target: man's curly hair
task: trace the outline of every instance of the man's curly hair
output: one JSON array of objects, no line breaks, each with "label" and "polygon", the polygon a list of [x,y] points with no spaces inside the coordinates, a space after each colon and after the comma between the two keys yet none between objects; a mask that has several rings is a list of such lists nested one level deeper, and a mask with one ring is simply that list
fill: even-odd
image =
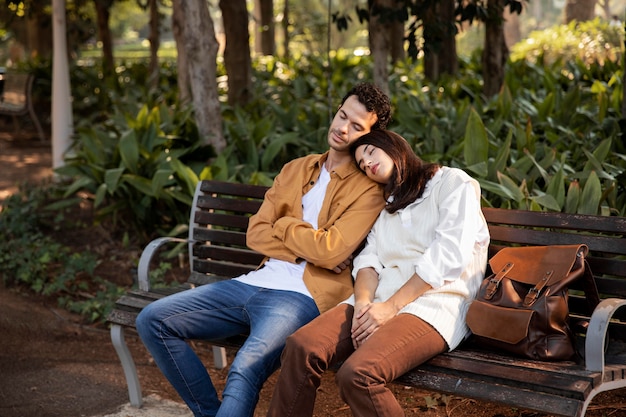
[{"label": "man's curly hair", "polygon": [[376,113],[377,117],[376,123],[372,126],[372,130],[377,129],[386,129],[391,119],[391,106],[389,97],[379,88],[373,84],[369,83],[361,83],[356,85],[346,93],[341,102],[342,106],[349,96],[355,95],[358,99],[358,101],[364,105],[367,111]]}]

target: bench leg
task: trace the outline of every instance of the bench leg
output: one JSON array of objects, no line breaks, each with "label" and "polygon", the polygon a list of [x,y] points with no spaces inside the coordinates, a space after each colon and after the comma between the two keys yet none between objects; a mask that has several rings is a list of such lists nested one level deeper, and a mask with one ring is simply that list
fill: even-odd
[{"label": "bench leg", "polygon": [[226,352],[224,347],[216,346],[212,346],[213,355],[214,359],[214,364],[216,369],[222,369],[226,367],[227,365],[227,361]]},{"label": "bench leg", "polygon": [[36,129],[37,129],[38,135],[41,141],[45,141],[46,139],[43,129],[35,111],[31,102],[29,105],[29,113],[30,117],[35,125]]},{"label": "bench leg", "polygon": [[113,324],[110,331],[111,335],[111,340],[121,362],[127,383],[130,401],[131,405],[138,408],[142,407],[142,400],[141,389],[135,365],[125,340],[123,327],[117,324]]}]

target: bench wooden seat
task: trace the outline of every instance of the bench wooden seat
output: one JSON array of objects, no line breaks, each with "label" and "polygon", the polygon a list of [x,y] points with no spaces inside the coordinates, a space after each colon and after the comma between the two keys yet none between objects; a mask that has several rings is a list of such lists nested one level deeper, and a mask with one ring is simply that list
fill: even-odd
[{"label": "bench wooden seat", "polygon": [[18,118],[24,116],[29,116],[33,123],[37,131],[39,137],[43,142],[46,138],[44,132],[33,106],[32,88],[35,77],[31,74],[9,72],[2,75],[3,81],[3,88],[0,97],[0,115],[11,116],[13,119],[15,132],[16,136],[20,130],[20,126]]},{"label": "bench wooden seat", "polygon": [[[583,416],[594,397],[601,392],[626,387],[626,307],[626,263],[626,218],[483,208],[491,233],[490,255],[506,246],[586,243],[590,249],[589,260],[602,300],[591,317],[584,313],[586,305],[579,287],[571,289],[569,302],[572,318],[588,322],[586,336],[578,338],[584,358],[570,362],[539,362],[487,350],[474,345],[471,339],[452,352],[441,354],[403,376],[395,382],[428,390],[562,416]],[[204,181],[198,184],[190,220],[189,239],[160,238],[150,243],[143,252],[139,264],[139,289],[130,291],[120,298],[108,318],[111,323],[111,338],[122,363],[128,384],[131,405],[141,406],[141,391],[134,364],[124,340],[124,328],[134,328],[135,317],[144,306],[168,293],[219,280],[228,279],[255,268],[262,259],[261,255],[245,247],[245,232],[249,216],[259,209],[266,187],[210,181]],[[166,243],[188,244],[191,272],[188,281],[179,288],[162,291],[149,289],[148,271],[152,257]],[[217,346],[238,347],[245,336],[223,341],[211,341]],[[223,349],[214,348],[217,366],[225,366]]]}]

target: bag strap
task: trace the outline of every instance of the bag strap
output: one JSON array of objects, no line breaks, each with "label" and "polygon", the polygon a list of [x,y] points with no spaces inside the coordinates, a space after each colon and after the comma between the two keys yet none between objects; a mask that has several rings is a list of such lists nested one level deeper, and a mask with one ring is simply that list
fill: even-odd
[{"label": "bag strap", "polygon": [[582,287],[585,294],[588,308],[588,314],[591,315],[596,307],[600,303],[600,299],[596,283],[592,272],[587,260],[583,258],[584,268],[584,273],[582,279]]},{"label": "bag strap", "polygon": [[526,307],[529,307],[538,299],[542,289],[543,289],[553,275],[555,270],[550,270],[545,272],[544,276],[542,277],[540,281],[531,288],[529,290],[524,299],[523,305]]},{"label": "bag strap", "polygon": [[486,289],[484,297],[488,300],[491,299],[496,292],[499,286],[501,281],[506,275],[513,267],[515,265],[511,262],[507,262],[495,276],[490,279]]}]

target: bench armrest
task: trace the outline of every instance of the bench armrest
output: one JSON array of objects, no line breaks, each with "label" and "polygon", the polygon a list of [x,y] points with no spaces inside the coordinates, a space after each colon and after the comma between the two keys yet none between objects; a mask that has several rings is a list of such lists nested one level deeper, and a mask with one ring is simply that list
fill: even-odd
[{"label": "bench armrest", "polygon": [[150,289],[149,271],[152,258],[159,248],[166,244],[173,243],[184,243],[189,242],[185,239],[170,237],[162,237],[152,240],[144,249],[140,257],[137,274],[139,289],[143,291],[149,291]]},{"label": "bench armrest", "polygon": [[606,338],[608,333],[608,328],[610,320],[616,311],[620,308],[626,305],[626,300],[615,298],[603,299],[595,309],[590,319],[589,325],[587,330],[585,344],[585,366],[587,371],[604,372],[604,361],[605,347],[607,342]]}]

